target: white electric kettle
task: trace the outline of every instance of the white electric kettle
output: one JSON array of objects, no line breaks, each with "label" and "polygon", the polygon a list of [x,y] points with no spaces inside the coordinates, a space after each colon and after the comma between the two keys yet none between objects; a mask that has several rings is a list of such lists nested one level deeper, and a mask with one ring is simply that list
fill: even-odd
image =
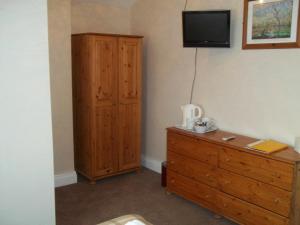
[{"label": "white electric kettle", "polygon": [[195,123],[197,119],[201,118],[202,114],[202,111],[200,107],[192,104],[189,104],[181,106],[181,109],[183,114],[182,127],[185,129],[193,129]]}]

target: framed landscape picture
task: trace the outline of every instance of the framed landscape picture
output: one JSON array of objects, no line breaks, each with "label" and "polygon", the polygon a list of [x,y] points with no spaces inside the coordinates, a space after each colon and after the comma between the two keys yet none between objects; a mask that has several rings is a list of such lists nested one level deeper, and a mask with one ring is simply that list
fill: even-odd
[{"label": "framed landscape picture", "polygon": [[300,13],[299,0],[244,0],[244,16],[243,39],[243,49],[256,49],[289,48],[300,48]]}]

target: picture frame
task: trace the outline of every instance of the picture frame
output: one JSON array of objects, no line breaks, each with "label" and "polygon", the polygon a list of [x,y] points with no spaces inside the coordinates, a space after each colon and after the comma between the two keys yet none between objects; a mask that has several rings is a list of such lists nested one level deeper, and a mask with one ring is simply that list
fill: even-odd
[{"label": "picture frame", "polygon": [[243,34],[242,49],[269,49],[292,48],[300,48],[300,0],[244,0],[244,11]]}]

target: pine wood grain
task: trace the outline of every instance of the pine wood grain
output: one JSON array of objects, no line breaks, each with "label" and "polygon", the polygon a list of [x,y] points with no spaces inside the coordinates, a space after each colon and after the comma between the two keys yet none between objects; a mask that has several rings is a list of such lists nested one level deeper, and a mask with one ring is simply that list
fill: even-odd
[{"label": "pine wood grain", "polygon": [[292,193],[273,186],[265,183],[259,182],[255,180],[229,172],[225,170],[219,169],[218,172],[218,178],[220,190],[226,193],[246,201],[262,207],[286,217],[288,217],[290,213],[291,205],[291,201]]},{"label": "pine wood grain", "polygon": [[218,150],[219,146],[206,142],[200,142],[197,140],[193,138],[183,136],[179,134],[173,132],[169,132],[167,139],[168,138],[167,142],[168,148],[169,149],[176,153],[184,155],[191,158],[196,159],[202,162],[208,163],[212,165],[216,166],[218,161]]},{"label": "pine wood grain", "polygon": [[167,183],[167,188],[169,192],[175,193],[187,199],[189,199],[199,204],[216,212],[218,211],[216,204],[215,204],[217,200],[217,193],[216,189],[210,188],[210,187],[203,184],[194,180],[178,174],[170,170],[168,170]]},{"label": "pine wood grain", "polygon": [[290,225],[296,225],[300,224],[300,165],[298,162],[296,166],[295,165],[294,175],[294,179],[292,197],[292,201],[291,212],[290,216],[291,220]]},{"label": "pine wood grain", "polygon": [[115,113],[115,106],[100,106],[102,107],[97,107],[96,112],[96,132],[95,130],[96,136],[96,145],[94,157],[93,156],[95,167],[95,176],[101,176],[112,173],[118,171],[117,158],[115,157],[116,153],[116,147],[117,147],[115,139],[116,138],[115,125],[115,119],[114,121]]},{"label": "pine wood grain", "polygon": [[140,117],[140,104],[129,104],[123,105],[122,103],[119,107],[119,115],[120,117],[118,130],[119,128],[119,170],[125,170],[131,168],[140,167],[140,121],[139,123]]},{"label": "pine wood grain", "polygon": [[90,36],[90,39],[93,41],[93,45],[91,46],[93,66],[93,75],[92,73],[93,85],[92,89],[93,97],[93,106],[92,110],[96,115],[92,117],[93,119],[92,124],[93,128],[91,136],[95,143],[92,163],[94,171],[92,176],[101,176],[111,174],[118,171],[117,144],[116,140],[117,132],[116,124],[117,114],[117,92],[118,82],[117,84],[118,71],[116,66],[118,63],[118,41],[115,37],[105,36]]},{"label": "pine wood grain", "polygon": [[[92,174],[92,164],[87,162],[92,161],[92,152],[93,144],[90,135],[92,131],[91,121],[92,117],[92,95],[91,90],[93,85],[92,80],[92,70],[90,66],[91,56],[90,48],[91,42],[89,38],[82,36],[77,36],[72,38],[72,60],[73,82],[73,110],[74,114],[73,118],[74,124],[74,146],[75,168],[82,173],[90,175]],[[84,82],[84,85],[81,84]]]},{"label": "pine wood grain", "polygon": [[284,189],[290,191],[292,190],[293,174],[294,168],[292,165],[285,163],[265,158],[254,155],[236,150],[228,148],[223,148],[219,155],[219,164],[221,168],[261,181]]},{"label": "pine wood grain", "polygon": [[209,165],[193,159],[180,155],[169,150],[168,153],[168,169],[173,171],[177,173],[191,178],[196,180],[213,187],[218,187],[217,173],[217,169],[215,166]]},{"label": "pine wood grain", "polygon": [[223,193],[219,193],[217,196],[217,200],[221,213],[233,219],[240,224],[249,225],[289,225],[289,219],[254,205],[247,202]]},{"label": "pine wood grain", "polygon": [[140,166],[140,148],[141,142],[140,138],[141,134],[141,93],[142,87],[141,79],[142,81],[141,56],[141,51],[142,39],[122,37],[118,39],[119,51],[119,74],[118,78],[119,86],[119,124],[118,128],[119,132],[119,168],[123,170],[134,167]]}]

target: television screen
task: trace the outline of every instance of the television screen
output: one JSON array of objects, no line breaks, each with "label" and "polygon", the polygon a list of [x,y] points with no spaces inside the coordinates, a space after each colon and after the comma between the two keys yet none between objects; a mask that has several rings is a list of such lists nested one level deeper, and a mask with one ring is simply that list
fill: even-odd
[{"label": "television screen", "polygon": [[184,47],[230,47],[230,10],[224,11],[183,11],[183,31]]}]

